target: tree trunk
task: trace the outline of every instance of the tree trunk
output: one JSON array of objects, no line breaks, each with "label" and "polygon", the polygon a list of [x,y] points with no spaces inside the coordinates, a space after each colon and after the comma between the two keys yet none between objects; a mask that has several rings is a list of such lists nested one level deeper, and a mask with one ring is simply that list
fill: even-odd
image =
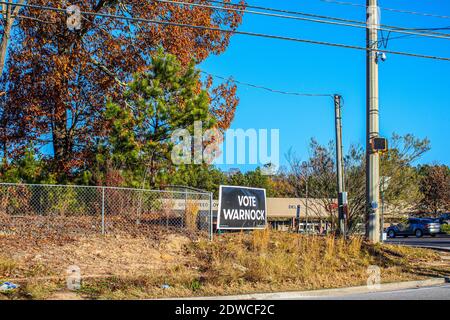
[{"label": "tree trunk", "polygon": [[[6,58],[7,50],[10,38],[11,28],[18,13],[21,7],[16,5],[10,0],[8,4],[2,4],[1,7],[4,16],[3,20],[4,24],[4,30],[0,46],[0,77],[2,76]],[[23,4],[25,0],[20,0],[17,4]]]},{"label": "tree trunk", "polygon": [[0,77],[2,76],[6,57],[7,49],[9,42],[11,28],[12,24],[10,11],[11,9],[9,4],[4,4],[1,6],[3,13],[3,20],[4,28],[1,42],[0,47]]},{"label": "tree trunk", "polygon": [[67,154],[69,154],[71,150],[67,150],[67,146],[66,139],[67,141],[66,132],[66,122],[65,111],[63,116],[58,120],[54,121],[53,132],[53,139],[54,158],[59,166],[62,161],[66,160]]},{"label": "tree trunk", "polygon": [[[68,108],[64,100],[57,100],[55,104],[53,112],[52,135],[52,140],[54,155],[54,159],[58,173],[64,173],[68,167],[68,163],[73,157],[74,138],[68,130]],[[62,44],[58,51],[59,55],[68,55],[73,50],[74,43],[70,42],[67,42]],[[66,76],[64,80],[64,84],[60,89],[60,97],[69,97],[69,80]],[[106,0],[99,0],[99,1],[92,11],[97,12],[104,7],[107,2]],[[87,28],[82,30],[80,38],[89,30]]]},{"label": "tree trunk", "polygon": [[0,77],[2,76],[5,63],[5,61],[10,34],[11,28],[11,22],[8,18],[4,20],[5,25],[4,27],[4,31],[0,47]]}]

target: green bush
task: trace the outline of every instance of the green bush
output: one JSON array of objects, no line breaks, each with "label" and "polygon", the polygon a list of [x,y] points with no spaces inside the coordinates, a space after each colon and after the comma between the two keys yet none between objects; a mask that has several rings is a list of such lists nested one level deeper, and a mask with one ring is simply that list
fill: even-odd
[{"label": "green bush", "polygon": [[442,224],[444,225],[441,225],[441,231],[446,233],[449,234],[450,234],[450,225],[446,224]]}]

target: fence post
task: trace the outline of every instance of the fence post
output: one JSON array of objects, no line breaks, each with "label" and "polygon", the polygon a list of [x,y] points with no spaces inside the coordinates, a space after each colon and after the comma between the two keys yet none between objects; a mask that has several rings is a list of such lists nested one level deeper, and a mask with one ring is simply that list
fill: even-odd
[{"label": "fence post", "polygon": [[211,191],[209,195],[209,200],[210,220],[210,241],[213,241],[213,207],[212,209],[213,203],[213,194]]},{"label": "fence post", "polygon": [[166,221],[166,229],[170,228],[169,227],[169,210],[163,210],[165,211]]},{"label": "fence post", "polygon": [[187,197],[188,199],[187,193],[187,189],[185,189],[185,196],[184,207],[185,205],[184,215],[182,219],[183,220],[182,223],[182,227],[184,228],[186,227],[187,213],[188,215],[187,209],[188,211],[187,204]]},{"label": "fence post", "polygon": [[102,214],[101,218],[102,228],[102,234],[105,234],[105,187],[102,187]]}]

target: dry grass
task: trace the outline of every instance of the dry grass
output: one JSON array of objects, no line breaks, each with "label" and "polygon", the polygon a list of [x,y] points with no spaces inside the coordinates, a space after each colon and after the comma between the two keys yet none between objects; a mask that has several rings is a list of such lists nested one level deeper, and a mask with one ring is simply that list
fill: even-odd
[{"label": "dry grass", "polygon": [[0,256],[0,275],[10,276],[12,272],[16,266],[16,264],[14,260]]},{"label": "dry grass", "polygon": [[187,229],[193,232],[198,229],[197,228],[197,218],[199,211],[199,207],[196,201],[188,201],[186,204],[186,219],[185,223]]},{"label": "dry grass", "polygon": [[[348,239],[314,236],[309,236],[271,231],[267,229],[248,233],[232,233],[216,237],[213,243],[206,240],[193,241],[186,237],[174,235],[163,237],[159,240],[137,237],[98,237],[82,238],[66,243],[48,244],[13,252],[0,252],[0,278],[24,278],[20,292],[4,297],[41,299],[66,297],[64,290],[65,284],[61,274],[68,265],[77,264],[81,267],[83,278],[82,288],[78,293],[78,297],[108,299],[130,299],[211,295],[314,289],[362,285],[366,283],[368,265],[377,265],[382,269],[381,279],[385,282],[419,279],[431,276],[450,276],[450,266],[448,260],[443,260],[438,253],[428,250],[385,245],[368,245],[359,236]],[[49,275],[59,277],[53,280],[36,278]]]}]

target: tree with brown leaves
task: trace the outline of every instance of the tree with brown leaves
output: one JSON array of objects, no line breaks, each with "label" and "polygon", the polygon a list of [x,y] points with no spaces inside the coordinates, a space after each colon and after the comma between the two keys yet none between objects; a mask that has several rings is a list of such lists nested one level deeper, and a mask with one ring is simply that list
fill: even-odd
[{"label": "tree with brown leaves", "polygon": [[[8,121],[20,133],[14,141],[5,131],[0,132],[3,146],[2,152],[5,157],[20,144],[32,142],[37,146],[51,151],[49,159],[57,173],[68,174],[88,166],[92,157],[92,147],[101,135],[105,135],[105,122],[102,116],[107,98],[123,102],[123,93],[133,74],[147,71],[151,63],[151,55],[160,45],[169,53],[174,54],[186,67],[193,58],[198,64],[210,55],[222,53],[228,46],[231,34],[212,30],[203,30],[181,27],[130,21],[90,15],[82,16],[81,30],[72,31],[67,28],[67,15],[53,11],[24,7],[19,13],[26,18],[19,18],[15,38],[11,40],[3,85],[6,92],[1,108],[0,116]],[[120,15],[217,28],[228,28],[233,31],[241,22],[242,15],[236,12],[140,0],[83,0],[76,3],[84,11]],[[217,117],[219,126],[224,130],[230,125],[237,104],[236,85],[226,83],[216,88],[210,88],[211,113]],[[66,0],[35,0],[32,4],[66,9]],[[9,113],[12,109],[21,117],[21,122],[13,122]],[[196,0],[197,3],[207,3],[203,0]]]}]

